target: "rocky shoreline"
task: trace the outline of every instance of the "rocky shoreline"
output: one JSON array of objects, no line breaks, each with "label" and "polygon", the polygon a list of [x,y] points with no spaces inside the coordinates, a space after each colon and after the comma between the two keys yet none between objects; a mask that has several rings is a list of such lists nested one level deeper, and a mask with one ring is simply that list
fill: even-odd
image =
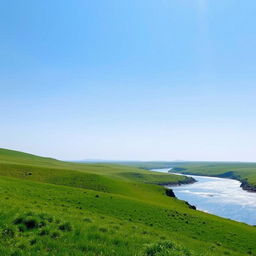
[{"label": "rocky shoreline", "polygon": [[[192,184],[196,182],[197,182],[197,180],[191,177],[189,177],[185,176],[185,179],[181,181],[175,182],[170,182],[160,183],[157,185],[166,186],[179,186],[188,184]],[[167,196],[173,198],[177,198],[175,194],[172,189],[168,188],[166,188],[165,193]],[[186,205],[188,205],[189,208],[193,210],[197,210],[196,207],[196,206],[190,204],[186,201],[184,201]],[[170,171],[169,173],[171,173]]]},{"label": "rocky shoreline", "polygon": [[160,183],[157,185],[166,186],[177,186],[189,184],[193,184],[193,183],[197,182],[194,178],[190,177],[186,177],[185,180],[180,181],[176,182],[168,182]]},{"label": "rocky shoreline", "polygon": [[[167,196],[169,197],[176,198],[177,198],[175,194],[172,189],[166,188],[166,192],[165,190]],[[196,206],[190,204],[186,201],[184,201],[186,205],[188,205],[189,208],[193,210],[196,210]]]},{"label": "rocky shoreline", "polygon": [[256,192],[256,187],[252,185],[245,179],[243,179],[238,175],[231,171],[229,171],[215,177],[226,178],[228,178],[237,180],[241,182],[241,183],[240,187],[244,190],[250,192]]},{"label": "rocky shoreline", "polygon": [[240,187],[244,190],[249,191],[247,192],[252,192],[256,193],[256,187],[251,185],[246,181],[248,180],[241,180],[240,179],[241,183]]}]

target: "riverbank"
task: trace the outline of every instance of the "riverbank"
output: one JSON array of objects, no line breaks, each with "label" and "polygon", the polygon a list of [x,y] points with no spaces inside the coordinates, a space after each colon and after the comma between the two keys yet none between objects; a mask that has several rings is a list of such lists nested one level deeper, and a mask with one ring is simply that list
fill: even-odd
[{"label": "riverbank", "polygon": [[208,172],[204,173],[202,172],[198,172],[198,170],[191,171],[187,171],[187,168],[175,167],[171,169],[175,172],[177,172],[183,175],[189,175],[200,176],[213,177],[224,178],[237,180],[237,181],[241,182],[240,187],[244,190],[250,192],[256,192],[256,185],[253,185],[248,182],[247,178],[242,178],[240,175],[233,171],[230,171],[222,173],[216,174],[212,174]]},{"label": "riverbank", "polygon": [[[184,180],[183,176],[152,172],[129,166],[124,166],[112,164],[84,164],[68,163],[56,160],[8,150],[0,150],[0,192],[1,207],[0,230],[4,237],[0,243],[1,255],[25,255],[28,251],[32,254],[41,255],[48,251],[53,254],[57,251],[59,256],[68,255],[110,255],[115,256],[148,255],[145,250],[149,248],[163,248],[166,243],[170,247],[174,244],[186,249],[186,255],[237,256],[252,255],[256,254],[256,228],[191,209],[182,201],[166,196],[164,187],[154,185],[166,181]],[[33,228],[26,226],[30,222],[36,223]],[[195,183],[184,187],[193,186],[199,183]],[[46,223],[43,227],[37,223]],[[175,185],[175,189],[183,187]]]},{"label": "riverbank", "polygon": [[[185,176],[184,180],[179,180],[175,182],[164,182],[158,183],[158,185],[165,186],[178,186],[192,184],[196,182],[197,182],[194,178],[190,177],[188,177],[184,175]],[[170,174],[172,174],[171,172]]]},{"label": "riverbank", "polygon": [[[193,184],[197,182],[197,180],[192,177],[184,176],[182,175],[184,179],[185,180],[179,180],[175,182],[172,182],[158,183],[158,185],[165,186],[166,190],[165,192],[168,197],[174,198],[178,199],[175,194],[173,190],[173,189],[166,187],[169,186],[173,187],[177,186]],[[159,169],[150,169],[150,171],[153,171],[163,173],[167,173],[173,175],[173,174],[175,175],[182,176],[179,174],[172,173],[170,168],[161,168]],[[197,210],[196,206],[192,205],[187,201],[184,201],[189,208],[195,210]]]},{"label": "riverbank", "polygon": [[200,175],[204,176],[215,177],[228,178],[237,180],[241,182],[241,187],[246,191],[252,192],[256,192],[256,162],[208,162],[204,161],[190,162],[185,161],[179,162],[159,162],[135,162],[123,163],[125,164],[136,167],[149,170],[158,168],[169,169],[173,169],[175,173],[185,174],[192,175]]},{"label": "riverbank", "polygon": [[[256,194],[250,193],[244,189],[242,189],[241,182],[236,179],[226,177],[232,175],[232,173],[222,175],[223,177],[196,175],[188,174],[186,171],[185,175],[192,175],[190,176],[186,177],[198,181],[193,183],[188,186],[185,184],[180,184],[185,186],[176,186],[178,184],[166,186],[166,195],[186,202],[189,208],[213,214],[222,217],[231,219],[237,221],[246,223],[250,225],[256,225],[255,210],[256,212]],[[168,172],[172,174],[181,175],[185,174],[173,172],[178,170],[165,168],[163,169],[152,169],[152,171]]]},{"label": "riverbank", "polygon": [[256,187],[251,185],[245,180],[244,179],[241,183],[241,188],[249,192],[253,192],[256,193]]},{"label": "riverbank", "polygon": [[193,176],[198,182],[194,184],[188,186],[172,187],[167,187],[172,189],[175,195],[178,199],[186,201],[190,204],[196,206],[198,210],[204,211],[218,216],[249,224],[250,225],[256,225],[256,219],[255,215],[256,209],[256,193],[250,193],[242,189],[240,181],[233,179],[214,177],[204,176]]}]

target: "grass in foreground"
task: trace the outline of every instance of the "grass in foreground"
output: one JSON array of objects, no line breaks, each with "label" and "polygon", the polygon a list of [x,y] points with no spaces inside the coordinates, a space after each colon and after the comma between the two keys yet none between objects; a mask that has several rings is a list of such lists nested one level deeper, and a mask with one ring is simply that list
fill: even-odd
[{"label": "grass in foreground", "polygon": [[[5,153],[0,155],[0,199],[1,203],[0,212],[0,255],[125,255],[152,256],[225,255],[256,255],[256,229],[250,226],[189,209],[185,203],[176,199],[167,197],[163,187],[148,183],[156,183],[164,181],[177,181],[177,176],[169,175],[160,175],[131,167],[111,165],[88,165],[68,163],[12,152],[1,150]],[[133,173],[140,173],[139,177]]]}]

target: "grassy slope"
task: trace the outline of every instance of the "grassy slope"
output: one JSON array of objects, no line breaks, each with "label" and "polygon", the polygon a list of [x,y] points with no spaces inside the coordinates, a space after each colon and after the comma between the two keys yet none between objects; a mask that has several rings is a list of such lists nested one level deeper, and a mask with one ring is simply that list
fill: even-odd
[{"label": "grassy slope", "polygon": [[[156,174],[131,167],[112,165],[91,165],[67,163],[47,158],[42,158],[21,153],[1,149],[0,154],[0,199],[1,203],[0,212],[0,223],[2,239],[0,241],[0,255],[7,255],[156,255],[190,255],[182,247],[188,248],[195,255],[256,255],[256,229],[247,225],[227,220],[189,209],[184,202],[165,196],[164,188],[156,185],[146,183],[172,182],[177,180],[176,176],[166,174]],[[147,244],[156,243],[160,241],[165,245],[144,249]],[[165,240],[170,240],[178,245],[176,249],[166,245]],[[154,251],[168,250],[163,254],[154,254]],[[45,212],[46,216],[38,215]],[[31,221],[34,225],[31,229]]]}]

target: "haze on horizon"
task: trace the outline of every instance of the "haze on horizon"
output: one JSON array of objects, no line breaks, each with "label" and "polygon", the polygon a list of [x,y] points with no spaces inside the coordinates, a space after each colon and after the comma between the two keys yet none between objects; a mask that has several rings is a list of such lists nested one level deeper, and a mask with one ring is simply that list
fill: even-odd
[{"label": "haze on horizon", "polygon": [[174,160],[233,161],[256,161],[256,135],[255,131],[256,89],[256,30],[255,1],[240,2],[231,0],[222,1],[202,0],[181,0],[168,1],[144,0],[118,1],[114,0],[88,1],[77,0],[73,1],[24,1],[1,2],[0,27],[1,31],[0,46],[0,114],[1,118],[0,133],[0,147],[13,149],[40,155],[69,160],[95,159],[136,160]]}]

